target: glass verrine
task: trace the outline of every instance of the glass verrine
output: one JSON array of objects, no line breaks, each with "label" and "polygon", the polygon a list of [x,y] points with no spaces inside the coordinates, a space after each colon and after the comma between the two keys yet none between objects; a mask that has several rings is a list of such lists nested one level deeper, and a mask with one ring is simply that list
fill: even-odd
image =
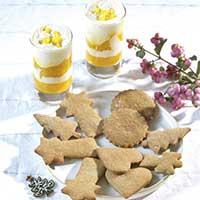
[{"label": "glass verrine", "polygon": [[34,70],[33,75],[35,88],[42,94],[60,94],[70,89],[72,82],[72,32],[68,27],[64,26],[48,25],[44,25],[35,30],[30,40],[34,48],[33,59],[34,66]]},{"label": "glass verrine", "polygon": [[124,19],[126,14],[126,10],[123,4],[120,0],[95,0],[88,4],[86,8],[86,34],[85,32],[87,45],[86,52],[86,58],[88,71],[95,76],[101,78],[107,78],[111,77],[117,73],[121,65],[122,58],[123,42],[123,31]]}]

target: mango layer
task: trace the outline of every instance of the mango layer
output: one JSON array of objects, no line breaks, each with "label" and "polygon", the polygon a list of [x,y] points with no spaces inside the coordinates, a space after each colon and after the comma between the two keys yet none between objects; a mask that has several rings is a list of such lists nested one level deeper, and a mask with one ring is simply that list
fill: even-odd
[{"label": "mango layer", "polygon": [[71,77],[67,80],[63,82],[59,83],[54,83],[52,84],[44,83],[38,80],[34,77],[35,88],[39,91],[46,94],[58,94],[63,92],[69,89],[72,84],[72,77]]},{"label": "mango layer", "polygon": [[[95,50],[99,51],[112,50],[111,45],[111,43],[110,45],[112,39],[115,35],[116,34],[113,34],[109,37],[110,38],[101,44],[96,44],[95,42],[91,41],[90,40],[86,38],[86,40],[88,47],[89,47]],[[123,33],[119,33],[116,35],[119,40],[120,41],[124,40],[123,39]]]},{"label": "mango layer", "polygon": [[72,58],[70,55],[70,57],[66,59],[61,63],[57,65],[46,68],[42,68],[42,66],[37,62],[35,58],[33,59],[34,65],[36,69],[40,69],[40,78],[45,77],[59,77],[63,75],[68,71],[71,66],[72,62]]},{"label": "mango layer", "polygon": [[92,56],[87,50],[86,55],[86,59],[88,62],[89,63],[98,67],[107,67],[112,66],[116,64],[121,60],[122,56],[121,52],[114,56],[108,57],[98,57]]}]

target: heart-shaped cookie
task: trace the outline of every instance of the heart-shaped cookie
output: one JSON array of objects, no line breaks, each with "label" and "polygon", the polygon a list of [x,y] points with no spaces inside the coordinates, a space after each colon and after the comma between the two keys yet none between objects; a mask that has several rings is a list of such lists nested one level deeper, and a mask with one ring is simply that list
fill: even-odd
[{"label": "heart-shaped cookie", "polygon": [[151,171],[145,168],[138,167],[138,168],[131,169],[126,172],[126,173],[119,175],[111,171],[107,170],[105,175],[107,180],[111,186],[112,185],[123,197],[127,198],[129,197],[138,191],[143,188],[150,183],[152,178],[152,174]]}]

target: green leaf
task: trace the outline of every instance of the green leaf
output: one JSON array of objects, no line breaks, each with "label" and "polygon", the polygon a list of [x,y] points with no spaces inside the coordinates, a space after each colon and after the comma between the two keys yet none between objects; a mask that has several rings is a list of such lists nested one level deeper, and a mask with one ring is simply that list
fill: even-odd
[{"label": "green leaf", "polygon": [[199,60],[197,64],[197,69],[196,71],[197,77],[200,73],[200,62]]},{"label": "green leaf", "polygon": [[191,77],[195,74],[191,71],[187,73],[190,77]]},{"label": "green leaf", "polygon": [[159,69],[161,70],[159,71],[165,71],[165,68],[161,66]]},{"label": "green leaf", "polygon": [[156,46],[154,49],[154,50],[158,56],[159,55],[160,55],[162,49],[164,44],[167,42],[167,39],[165,39],[162,41],[157,45]]},{"label": "green leaf", "polygon": [[173,98],[174,97],[166,97],[166,99],[168,102],[172,102]]},{"label": "green leaf", "polygon": [[197,60],[197,56],[195,55],[194,55],[189,58],[189,59],[193,61]]},{"label": "green leaf", "polygon": [[144,49],[142,49],[136,52],[136,56],[142,58],[145,56],[145,52]]},{"label": "green leaf", "polygon": [[183,62],[182,58],[178,58],[178,62],[177,60],[176,64],[179,68],[183,68],[185,65],[184,64],[184,60]]}]

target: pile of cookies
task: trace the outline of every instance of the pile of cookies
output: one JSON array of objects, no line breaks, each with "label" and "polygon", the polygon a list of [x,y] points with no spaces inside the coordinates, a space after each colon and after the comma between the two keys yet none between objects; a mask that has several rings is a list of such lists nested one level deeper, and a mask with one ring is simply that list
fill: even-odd
[{"label": "pile of cookies", "polygon": [[[41,137],[40,145],[34,151],[41,156],[47,165],[54,163],[64,164],[64,158],[76,158],[83,159],[78,173],[74,179],[66,181],[66,185],[62,190],[62,192],[69,195],[73,200],[95,199],[100,187],[97,183],[100,178],[105,175],[107,182],[124,197],[127,198],[150,184],[153,176],[152,171],[169,175],[174,174],[174,169],[182,166],[181,158],[181,154],[176,152],[170,152],[169,147],[178,143],[190,130],[190,128],[176,128],[164,130],[149,131],[149,124],[154,117],[157,111],[157,107],[153,100],[142,90],[126,90],[119,93],[112,101],[111,110],[111,114],[103,119],[93,107],[94,101],[84,91],[78,94],[68,93],[57,111],[57,116],[55,117],[39,114],[33,115],[43,128],[43,132],[44,137]],[[103,134],[116,147],[99,147],[95,138]],[[155,153],[144,155],[134,148],[139,145],[150,149]],[[68,117],[74,117],[75,121],[68,120]],[[53,134],[54,137],[48,137]]]}]

